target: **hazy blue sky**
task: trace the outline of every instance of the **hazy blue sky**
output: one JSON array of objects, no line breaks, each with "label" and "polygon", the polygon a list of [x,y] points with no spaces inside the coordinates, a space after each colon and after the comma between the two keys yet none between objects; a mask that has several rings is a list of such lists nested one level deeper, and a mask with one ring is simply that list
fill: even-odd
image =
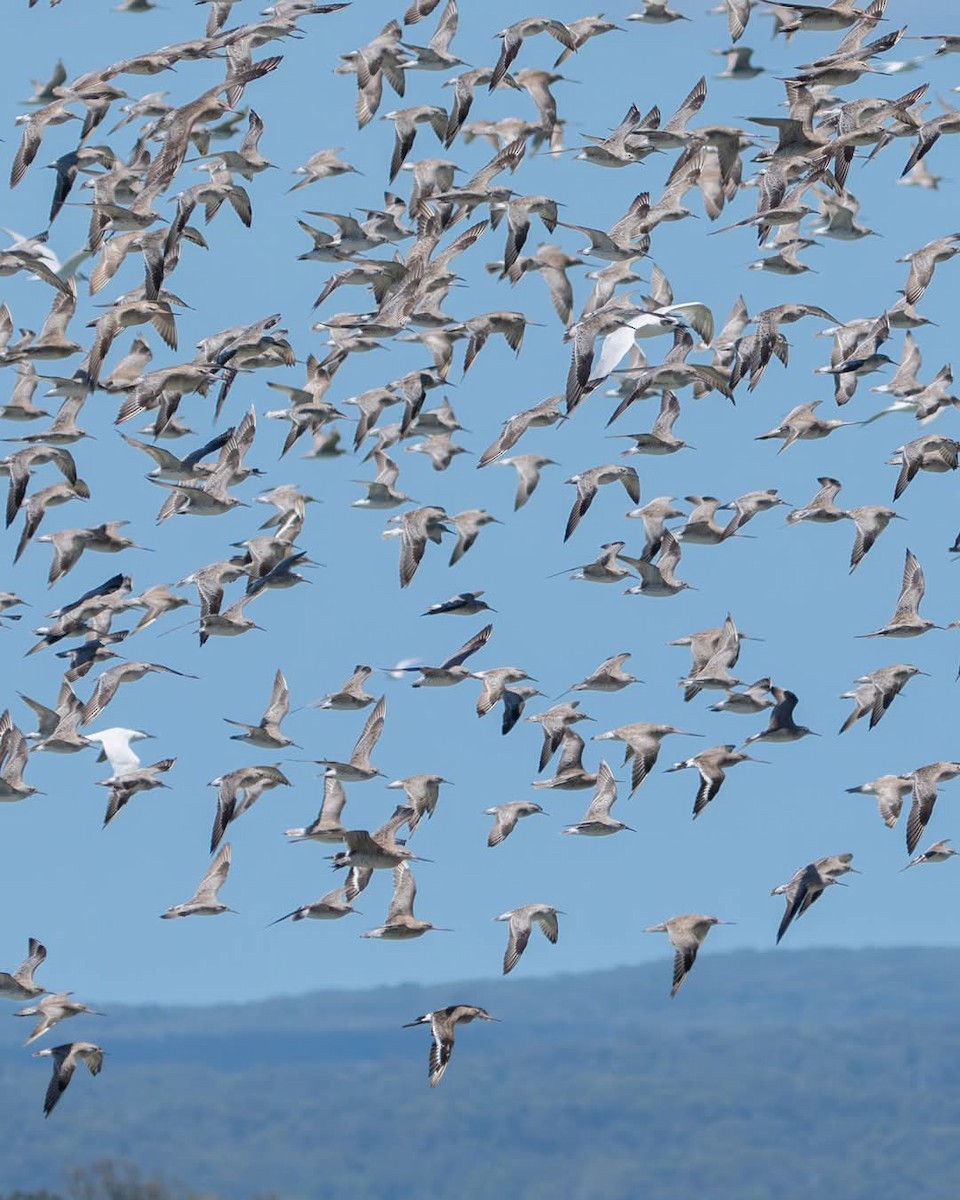
[{"label": "hazy blue sky", "polygon": [[[304,367],[240,376],[218,426],[209,400],[189,396],[180,408],[201,441],[255,405],[260,429],[248,461],[266,471],[262,487],[294,482],[315,496],[300,544],[318,562],[311,585],[263,596],[250,613],[267,630],[199,646],[182,609],[125,644],[124,657],[165,663],[200,679],[154,676],[123,689],[96,725],[145,728],[144,762],[176,755],[169,790],[140,795],[102,832],[105,774],[91,754],[31,757],[26,778],[47,793],[3,810],[0,966],[13,969],[32,934],[49,946],[40,981],[86,1000],[208,1002],[345,986],[499,975],[505,931],[491,917],[536,900],[564,910],[556,948],[536,937],[518,970],[528,974],[585,970],[670,955],[665,939],[643,937],[643,927],[682,912],[708,912],[737,923],[714,933],[707,950],[772,947],[783,904],[768,892],[813,857],[852,850],[862,871],[791,930],[778,954],[806,945],[956,944],[954,864],[904,873],[903,829],[885,830],[871,801],[844,788],[955,754],[958,639],[952,630],[892,644],[854,639],[890,618],[908,545],[927,571],[926,615],[941,624],[960,618],[955,566],[947,552],[957,531],[956,478],[921,474],[897,506],[902,515],[850,578],[851,525],[786,527],[782,508],[757,516],[744,537],[718,547],[686,546],[678,574],[697,589],[660,601],[557,577],[621,537],[637,555],[643,538],[622,488],[604,488],[568,544],[561,543],[576,471],[614,460],[626,444],[606,439],[611,402],[596,392],[562,428],[535,431],[519,446],[557,459],[526,508],[513,515],[514,472],[474,466],[505,418],[564,388],[569,353],[539,278],[499,284],[482,267],[503,254],[502,225],[455,263],[462,280],[445,307],[461,320],[496,308],[522,309],[532,320],[519,358],[494,337],[463,380],[460,349],[446,391],[467,431],[456,437],[467,449],[444,474],[397,446],[401,488],[423,504],[487,509],[506,523],[486,528],[467,557],[448,570],[449,549],[431,547],[411,587],[397,589],[397,543],[380,538],[387,515],[351,508],[372,463],[302,460],[303,444],[277,463],[287,425],[262,419],[283,400],[265,381],[299,383]],[[483,618],[420,617],[427,604],[478,587],[496,609],[493,636],[473,667],[523,666],[553,698],[611,654],[627,650],[643,683],[613,696],[584,693],[585,734],[640,720],[668,722],[705,736],[667,739],[654,775],[615,811],[638,831],[600,840],[559,837],[560,827],[580,818],[590,793],[541,793],[550,817],[527,820],[500,848],[486,848],[486,805],[534,797],[540,730],[527,723],[501,738],[499,710],[478,722],[475,682],[436,692],[374,675],[369,688],[387,694],[387,724],[373,760],[390,779],[349,787],[348,825],[374,829],[399,798],[382,784],[421,771],[454,780],[416,835],[418,916],[456,930],[396,946],[358,938],[383,920],[391,886],[382,872],[358,902],[362,917],[266,927],[269,921],[336,886],[323,846],[286,844],[282,830],[313,819],[322,786],[307,758],[346,758],[366,716],[300,708],[340,684],[356,663],[437,662],[483,625]],[[357,133],[354,78],[332,75],[339,55],[369,40],[400,6],[360,2],[336,15],[303,19],[303,37],[258,51],[285,55],[279,70],[246,92],[266,126],[260,148],[278,168],[249,182],[255,221],[246,231],[226,207],[205,231],[210,250],[187,246],[171,286],[191,307],[179,314],[176,357],[151,334],[155,366],[190,358],[200,337],[278,312],[300,359],[326,352],[310,306],[334,267],[296,260],[310,244],[295,222],[307,207],[346,212],[383,201],[394,126],[378,119]],[[881,236],[815,246],[804,256],[817,273],[789,279],[745,269],[758,255],[750,227],[713,237],[697,193],[686,198],[700,218],[658,227],[651,252],[681,300],[709,303],[720,325],[741,292],[751,313],[787,300],[821,304],[843,321],[893,305],[907,275],[899,257],[956,227],[957,143],[943,137],[927,160],[944,181],[938,192],[895,186],[913,142],[900,140],[849,173],[864,221]],[[834,416],[829,380],[811,373],[830,358],[819,320],[789,326],[790,370],[773,362],[756,393],[694,401],[684,392],[677,433],[697,448],[666,459],[636,456],[643,496],[735,495],[773,486],[795,506],[808,502],[822,474],[841,478],[845,505],[890,503],[897,471],[884,460],[920,432],[911,416],[895,416],[775,455],[778,443],[754,441],[797,404],[819,398]],[[7,704],[25,731],[34,719],[15,693],[53,703],[62,663],[48,652],[22,658],[44,613],[122,569],[138,591],[223,557],[268,515],[259,504],[211,521],[182,516],[154,527],[163,492],[143,481],[148,459],[120,442],[114,397],[93,395],[80,422],[97,438],[74,448],[93,498],[49,513],[44,531],[129,517],[129,534],[151,550],[88,556],[48,594],[49,548],[34,544],[1,581],[32,604],[20,625],[0,630]],[[571,57],[555,90],[568,151],[616,126],[631,102],[670,114],[702,73],[709,97],[691,125],[731,123],[765,133],[746,118],[783,111],[781,77],[834,47],[832,34],[770,40],[770,19],[757,11],[744,39],[768,72],[747,83],[718,80],[727,24],[697,0],[677,0],[692,20],[660,28],[630,23]],[[45,79],[59,56],[71,77],[130,54],[201,35],[207,10],[180,2],[141,16],[112,13],[109,4],[67,0],[56,9],[8,5],[0,108],[6,115],[4,162],[12,159],[30,79]],[[690,657],[668,641],[721,622],[729,611],[748,634],[736,673],[747,682],[766,674],[801,697],[796,718],[824,736],[757,749],[771,764],[737,767],[706,814],[691,824],[696,774],[663,769],[696,751],[759,731],[765,720],[710,713],[711,692],[686,705],[677,686]],[[303,748],[277,757],[296,787],[270,792],[229,831],[235,862],[222,896],[240,915],[160,923],[162,910],[188,897],[205,869],[218,774],[274,757],[231,741],[222,717],[259,720],[278,666],[287,674],[294,708],[285,728]],[[529,155],[508,185],[562,200],[564,221],[607,228],[642,189],[660,195],[675,151],[622,171],[602,170],[564,155]],[[862,673],[898,661],[923,668],[876,730],[835,735],[851,705],[837,698]],[[73,123],[50,130],[26,179],[4,198],[1,220],[22,235],[44,229],[54,175],[43,166],[76,145]],[[918,331],[926,380],[954,354],[957,266],[944,263],[919,307],[935,323]],[[418,348],[395,341],[346,362],[326,397],[335,404],[428,362]],[[490,37],[522,10],[464,0],[454,50],[471,65],[494,62],[499,44]],[[898,95],[928,79],[932,104],[957,82],[957,59],[947,55],[891,77],[867,75],[842,96]],[[182,105],[221,78],[222,64],[199,62],[159,77],[121,77],[131,98],[164,88]],[[337,145],[359,172],[286,195],[292,171],[318,149]],[[909,20],[911,33],[947,32],[954,4],[889,2],[885,30]],[[51,292],[19,276],[1,281],[17,326],[40,327]],[[449,156],[471,174],[494,153],[483,141],[443,150],[426,128],[409,158]],[[440,73],[411,72],[404,101],[386,90],[381,108],[450,101]],[[94,300],[83,293],[71,334],[142,277],[135,257]],[[49,244],[64,259],[83,246],[88,212],[71,206],[55,222]],[[470,119],[534,113],[525,93],[479,91]],[[954,834],[957,799],[947,784],[924,843]],[[524,44],[517,65],[550,66],[560,47],[544,36]],[[366,292],[342,288],[319,315],[369,308]],[[867,379],[842,416],[864,420],[886,401],[870,393]],[[582,235],[533,227],[528,248],[550,239],[578,252]],[[649,429],[656,403],[637,404],[615,432]],[[620,743],[588,743],[588,766],[607,755],[622,779]],[[717,225],[750,215],[755,193],[738,194]],[[929,53],[936,43],[903,40],[888,59]],[[573,272],[577,312],[588,296],[590,264]],[[582,8],[561,0],[550,15],[572,21]],[[236,4],[233,22],[257,20],[255,4]],[[409,32],[412,42],[428,41],[436,15]],[[124,154],[134,139],[129,125],[109,141]],[[169,194],[200,179],[186,163]],[[19,520],[3,538],[9,563],[20,534]],[[933,428],[952,435],[958,422],[950,411]],[[250,479],[236,494],[251,503],[261,485]],[[654,363],[669,341],[646,343]],[[901,332],[883,349],[898,357]],[[77,686],[85,699],[97,672]]]}]

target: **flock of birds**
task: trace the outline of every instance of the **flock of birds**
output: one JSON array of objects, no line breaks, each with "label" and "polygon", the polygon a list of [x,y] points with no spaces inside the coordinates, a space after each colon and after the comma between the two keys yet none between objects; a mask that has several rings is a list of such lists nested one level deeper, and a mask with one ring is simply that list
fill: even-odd
[{"label": "flock of birds", "polygon": [[[323,277],[315,304],[324,351],[304,353],[288,330],[304,313],[275,313],[203,335],[191,357],[175,354],[185,300],[176,292],[180,258],[210,247],[228,208],[256,236],[253,209],[269,162],[259,147],[269,131],[256,108],[259,90],[283,85],[285,38],[334,39],[340,4],[279,0],[247,24],[233,24],[235,0],[203,0],[207,30],[71,78],[62,62],[29,98],[10,172],[12,189],[38,173],[50,132],[64,124],[73,144],[53,162],[44,231],[0,250],[0,275],[30,277],[50,300],[40,332],[18,327],[15,303],[0,305],[0,364],[10,387],[0,415],[14,448],[0,463],[8,482],[6,527],[21,523],[12,561],[52,546],[48,583],[62,599],[28,647],[63,673],[49,704],[20,694],[36,730],[6,709],[0,717],[0,801],[31,802],[35,754],[96,751],[109,765],[105,826],[139,793],[164,787],[175,757],[144,765],[132,746],[150,734],[108,721],[131,686],[149,675],[202,676],[203,653],[189,671],[130,655],[136,636],[198,598],[198,644],[261,629],[251,614],[259,597],[307,582],[303,533],[314,492],[323,491],[330,521],[342,497],[322,488],[324,465],[347,453],[375,467],[354,507],[389,514],[383,536],[398,548],[400,595],[382,601],[385,615],[449,537],[453,568],[498,519],[481,506],[454,512],[401,491],[397,449],[428,456],[442,497],[445,471],[465,477],[460,419],[448,396],[434,404],[429,393],[460,382],[495,336],[520,356],[530,318],[512,307],[464,316],[467,253],[481,240],[505,299],[542,278],[557,318],[554,352],[538,369],[550,394],[509,417],[476,466],[511,465],[518,475],[514,511],[529,504],[553,459],[533,448],[537,434],[608,406],[610,426],[651,398],[660,408],[649,432],[615,433],[630,444],[616,461],[577,469],[566,524],[556,518],[558,544],[586,524],[601,489],[621,484],[645,536],[638,554],[619,538],[605,542],[594,559],[560,573],[578,582],[619,585],[629,597],[673,598],[693,586],[677,575],[685,548],[747,538],[746,525],[787,503],[775,488],[750,491],[726,503],[706,494],[641,500],[640,455],[668,457],[689,447],[673,430],[704,397],[724,406],[767,386],[790,356],[785,327],[816,321],[833,338],[829,364],[819,369],[843,407],[870,376],[896,363],[881,392],[890,405],[858,421],[823,416],[823,401],[801,402],[758,440],[780,440],[779,452],[890,413],[927,425],[958,401],[949,365],[925,382],[918,343],[930,319],[917,309],[936,272],[960,251],[960,233],[946,232],[905,255],[902,295],[877,297],[873,316],[842,322],[826,307],[790,299],[750,314],[735,282],[725,322],[702,300],[677,300],[665,270],[653,262],[659,226],[697,216],[684,202],[695,197],[717,234],[758,238],[762,256],[749,267],[780,276],[789,294],[812,246],[868,237],[852,187],[869,181],[862,159],[894,163],[903,182],[933,189],[940,137],[960,131],[960,111],[931,103],[926,82],[892,96],[849,98],[844,89],[865,75],[898,77],[889,54],[910,36],[883,0],[816,5],[726,0],[715,20],[731,39],[722,80],[750,81],[763,70],[739,42],[748,27],[773,18],[776,35],[801,48],[808,31],[834,34],[834,45],[785,81],[784,110],[733,126],[704,123],[709,87],[702,76],[668,119],[632,104],[610,133],[571,137],[555,94],[561,65],[577,64],[596,87],[605,38],[641,35],[653,55],[659,26],[692,18],[656,0],[622,19],[525,17],[502,29],[490,64],[470,67],[457,54],[458,0],[419,0],[337,61],[353,87],[360,131],[422,75],[432,101],[384,112],[396,135],[382,196],[360,214],[310,209],[299,222]],[[323,772],[323,805],[311,825],[287,831],[289,840],[343,846],[331,858],[346,882],[274,922],[343,919],[378,870],[392,872],[393,890],[383,923],[362,936],[399,942],[442,928],[415,916],[412,836],[452,780],[423,772],[389,783],[404,796],[380,829],[363,829],[346,807],[356,785],[385,777],[374,758],[389,712],[374,666],[362,664],[316,708],[367,715],[346,759],[311,758]],[[126,519],[48,532],[55,510],[92,497],[81,419],[92,397],[119,426],[109,454],[149,459],[148,483],[165,493],[155,520],[221,516],[247,504],[236,491],[254,476],[273,515],[209,564],[135,590]],[[720,625],[674,639],[691,653],[683,699],[721,692],[709,711],[767,720],[741,743],[716,744],[668,768],[697,773],[694,818],[716,799],[729,769],[756,760],[746,749],[819,735],[794,719],[799,696],[768,676],[749,683],[733,675],[746,636],[730,614]],[[624,651],[608,658],[543,711],[526,716],[543,731],[535,790],[590,793],[585,815],[562,833],[603,838],[631,828],[613,812],[622,786],[607,759],[585,764],[583,693],[615,694],[637,684]],[[233,864],[227,829],[267,791],[287,786],[296,743],[281,728],[291,709],[286,676],[277,669],[268,706],[257,722],[227,718],[246,748],[289,756],[278,763],[243,765],[219,775],[210,864],[192,897],[161,914],[166,919],[231,912],[219,896]],[[891,502],[840,509],[832,476],[786,523],[853,523],[852,573],[895,519],[903,491],[958,467],[959,440],[925,431],[899,446]],[[655,154],[670,165],[663,194],[634,190],[622,216],[605,230],[563,219],[577,204],[523,191],[526,158],[557,159],[571,151],[602,190]],[[541,692],[524,666],[472,667],[496,643],[490,622],[436,664],[400,661],[388,674],[423,689],[480,681],[477,717],[496,711],[507,736]],[[889,827],[908,797],[907,853],[918,849],[942,784],[960,775],[960,762],[943,760],[847,789],[875,797]],[[27,1045],[90,1008],[35,982],[46,948],[31,936],[26,961],[0,978],[0,997],[28,1004],[17,1015],[39,1018]],[[854,867],[850,852],[809,861],[773,891],[787,904],[776,938]],[[920,668],[900,661],[854,679],[841,735],[864,717],[872,730]],[[594,735],[624,744],[631,797],[654,771],[664,738],[699,736],[670,724],[641,720]],[[909,548],[891,621],[863,636],[896,641],[940,628],[919,613],[926,585],[920,560]],[[674,946],[672,995],[681,987],[716,916],[689,912],[650,926]],[[503,975],[516,968],[535,927],[556,944],[559,908],[529,902],[495,917],[508,926]],[[443,1078],[459,1023],[496,1020],[481,1006],[455,1004],[417,1018],[431,1027],[430,1085]],[[263,418],[286,424],[280,455],[309,446],[301,481],[279,484],[246,459],[264,444]],[[96,1076],[105,1051],[80,1040],[35,1052],[54,1061],[43,1113],[55,1107],[80,1061]],[[61,212],[77,204],[83,186],[92,195],[83,251],[64,263],[51,250]],[[86,553],[123,554],[123,567],[80,594],[64,597],[62,582]],[[322,148],[294,171],[293,193],[355,171],[337,149]],[[543,806],[529,798],[490,805],[488,847],[498,847]],[[397,379],[366,366],[368,351],[411,343],[424,361]],[[483,617],[495,611],[478,589],[431,604],[424,616]],[[467,179],[449,157],[413,158],[431,137],[442,155],[489,142],[489,161]],[[26,619],[15,591],[0,593],[0,621],[9,650]],[[252,377],[278,392],[286,408],[236,401]],[[141,92],[141,79],[175,70],[181,100]],[[98,299],[84,339],[68,332],[83,291]],[[348,397],[337,373],[363,359],[369,387]],[[490,93],[508,95],[517,111],[493,121],[483,111]],[[185,421],[210,414],[220,431],[199,445]],[[942,863],[956,853],[941,839],[907,864]],[[191,73],[213,62],[223,77],[191,92]],[[939,56],[960,50],[960,36],[934,37],[924,48]],[[357,311],[332,312],[328,301],[361,289]],[[354,551],[361,580],[364,557],[385,553],[377,538]],[[123,13],[149,13],[152,0],[124,0]],[[53,413],[33,401],[39,388],[60,403]],[[156,368],[157,338],[177,361]],[[530,250],[536,225],[557,238]],[[96,669],[87,700],[74,688]],[[192,183],[185,164],[199,164],[204,180]],[[473,472],[478,502],[489,475]],[[903,335],[898,360],[882,350]]]}]

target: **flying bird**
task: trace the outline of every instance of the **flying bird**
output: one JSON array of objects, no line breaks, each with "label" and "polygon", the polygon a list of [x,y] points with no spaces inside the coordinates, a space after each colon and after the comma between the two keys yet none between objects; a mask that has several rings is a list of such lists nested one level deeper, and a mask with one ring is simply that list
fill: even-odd
[{"label": "flying bird", "polygon": [[432,1038],[428,1066],[430,1087],[437,1087],[449,1063],[453,1048],[456,1026],[478,1019],[493,1022],[499,1021],[481,1007],[461,1004],[450,1006],[430,1012],[403,1026],[407,1028],[425,1024],[430,1026]]},{"label": "flying bird", "polygon": [[83,1062],[93,1076],[98,1075],[102,1067],[104,1052],[100,1046],[86,1042],[75,1042],[33,1052],[34,1056],[48,1057],[53,1059],[53,1074],[45,1096],[43,1114],[47,1118],[53,1110],[72,1078],[78,1062]]},{"label": "flying bird", "polygon": [[503,975],[509,974],[513,970],[527,946],[534,923],[538,925],[544,935],[551,943],[556,944],[559,932],[557,918],[558,910],[552,906],[544,904],[530,904],[505,912],[493,920],[509,922],[508,942],[503,961]]},{"label": "flying bird", "polygon": [[788,882],[772,890],[771,895],[785,895],[786,909],[778,930],[776,940],[778,945],[795,918],[801,916],[830,886],[840,884],[839,875],[856,870],[849,865],[854,855],[846,854],[837,856],[830,856],[805,865],[797,870]]},{"label": "flying bird", "polygon": [[539,814],[546,815],[540,805],[531,801],[515,801],[485,809],[484,813],[495,818],[493,826],[488,834],[487,845],[491,848],[503,842],[513,831],[521,818]]},{"label": "flying bird", "polygon": [[32,936],[28,941],[28,957],[12,972],[0,972],[0,996],[6,999],[21,1000],[31,999],[48,991],[36,983],[33,976],[35,971],[47,958],[47,948]]},{"label": "flying bird", "polygon": [[370,755],[381,735],[385,723],[386,697],[382,695],[369,716],[347,762],[332,760],[312,760],[318,765],[322,765],[338,779],[344,782],[353,782],[368,781],[382,774],[371,762]]},{"label": "flying bird", "polygon": [[671,997],[675,996],[695,962],[698,950],[712,927],[731,923],[712,916],[697,914],[683,914],[660,924],[647,927],[644,932],[666,932],[675,950]]},{"label": "flying bird", "polygon": [[195,915],[207,916],[216,915],[233,910],[219,900],[219,892],[226,880],[232,860],[232,850],[229,843],[224,843],[220,848],[209,868],[198,885],[194,896],[186,902],[173,906],[161,915],[164,920]]}]

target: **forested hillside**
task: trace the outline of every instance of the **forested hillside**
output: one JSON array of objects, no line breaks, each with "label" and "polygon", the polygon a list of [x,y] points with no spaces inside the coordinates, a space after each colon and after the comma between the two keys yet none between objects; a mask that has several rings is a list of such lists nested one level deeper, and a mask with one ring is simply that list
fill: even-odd
[{"label": "forested hillside", "polygon": [[[0,1172],[5,1199],[45,1188],[65,1200],[181,1200],[189,1196],[241,1200],[269,1194],[287,1200],[349,1195],[354,1200],[430,1197],[601,1200],[780,1200],[825,1193],[847,1200],[946,1198],[960,1169],[960,952],[927,950],[729,954],[703,952],[685,988],[670,1001],[670,954],[659,964],[589,975],[323,993],[265,1003],[209,1008],[112,1007],[109,1052],[101,1077],[92,1081],[82,1067],[49,1122],[40,1113],[49,1066],[20,1049],[8,1028],[2,1052]],[[427,1087],[428,1030],[400,1028],[427,1010],[458,1001],[481,1004],[503,1023],[460,1027],[450,1068],[436,1091]],[[68,1180],[71,1168],[104,1159],[135,1159],[142,1180],[156,1179],[166,1187],[113,1189]],[[71,1038],[88,1036],[93,1018],[72,1021]]]}]

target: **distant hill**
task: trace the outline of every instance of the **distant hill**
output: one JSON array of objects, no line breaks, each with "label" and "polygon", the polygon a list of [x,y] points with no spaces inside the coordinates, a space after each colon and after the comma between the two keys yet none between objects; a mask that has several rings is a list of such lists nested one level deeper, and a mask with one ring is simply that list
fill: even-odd
[{"label": "distant hill", "polygon": [[[0,1186],[7,1192],[59,1188],[69,1167],[101,1158],[131,1159],[145,1173],[224,1200],[273,1193],[284,1200],[371,1199],[650,1200],[927,1200],[953,1197],[960,1171],[960,951],[921,949],[723,954],[707,944],[683,990],[670,1001],[671,956],[665,939],[662,963],[594,974],[415,987],[323,992],[268,1002],[207,1008],[111,1007],[109,1019],[79,1018],[58,1028],[56,1039],[100,1039],[110,1054],[97,1080],[81,1069],[48,1122],[40,1111],[50,1066],[16,1044],[27,1022],[9,1022],[0,1053]],[[427,1086],[428,1031],[400,1027],[429,1009],[456,1002],[482,1004],[503,1024],[461,1027],[449,1072],[435,1092]]]}]

